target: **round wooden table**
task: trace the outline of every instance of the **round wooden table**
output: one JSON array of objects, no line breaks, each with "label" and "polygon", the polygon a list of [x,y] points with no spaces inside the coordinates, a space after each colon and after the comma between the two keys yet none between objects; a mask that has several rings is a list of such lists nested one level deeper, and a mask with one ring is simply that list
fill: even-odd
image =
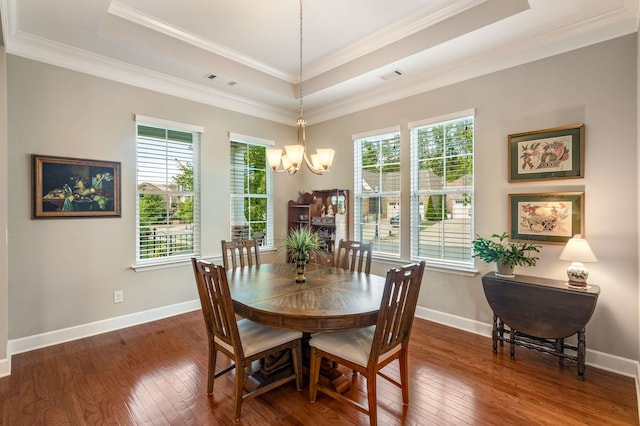
[{"label": "round wooden table", "polygon": [[[327,332],[356,329],[370,326],[376,323],[386,279],[383,277],[313,264],[307,264],[305,274],[308,282],[300,284],[295,282],[296,272],[294,263],[272,264],[231,269],[227,271],[228,280],[235,311],[239,315],[261,324],[273,327],[304,332],[303,345],[303,360],[306,366],[308,359],[308,341],[312,332]],[[278,379],[277,369],[287,367],[285,354],[282,359],[263,360],[259,370],[255,371],[249,376],[258,386],[262,383]],[[343,393],[349,389],[350,381],[330,362],[321,367],[321,380],[327,386],[332,386],[338,393]]]},{"label": "round wooden table", "polygon": [[295,282],[295,265],[290,263],[272,264],[232,269],[227,272],[229,285],[236,313],[243,317],[264,325],[309,333],[347,330],[368,327],[376,322],[386,278],[374,275],[347,271],[342,269],[311,264],[307,265],[305,275],[308,282],[300,284]]}]

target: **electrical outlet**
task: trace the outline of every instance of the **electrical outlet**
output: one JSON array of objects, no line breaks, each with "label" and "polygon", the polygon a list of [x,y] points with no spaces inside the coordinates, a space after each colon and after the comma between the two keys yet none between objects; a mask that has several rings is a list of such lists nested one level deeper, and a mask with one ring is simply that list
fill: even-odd
[{"label": "electrical outlet", "polygon": [[115,290],[113,294],[113,303],[121,303],[124,301],[124,297],[123,290]]}]

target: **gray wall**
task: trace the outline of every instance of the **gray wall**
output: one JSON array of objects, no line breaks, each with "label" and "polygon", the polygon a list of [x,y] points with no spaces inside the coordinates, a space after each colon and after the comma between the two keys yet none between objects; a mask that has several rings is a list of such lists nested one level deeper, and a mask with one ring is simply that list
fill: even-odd
[{"label": "gray wall", "polygon": [[[8,323],[8,292],[7,288],[8,284],[7,255],[7,214],[8,202],[0,203],[0,371],[6,370],[1,366],[7,357]],[[6,59],[4,46],[0,45],[0,156],[0,200],[7,200],[8,177],[7,168],[7,130],[6,107],[7,103],[6,98]]]},{"label": "gray wall", "polygon": [[[590,281],[601,286],[602,291],[596,310],[587,330],[588,348],[634,360],[638,360],[638,261],[636,95],[636,36],[633,35],[503,71],[312,126],[307,134],[310,141],[333,141],[338,151],[336,156],[348,165],[353,162],[352,134],[401,124],[402,155],[408,165],[409,145],[408,122],[476,107],[475,137],[476,233],[483,235],[507,231],[508,194],[565,191],[585,191],[585,235],[600,262],[589,265]],[[585,179],[539,181],[528,183],[508,183],[507,138],[508,134],[582,123],[586,129]],[[422,307],[487,323],[491,322],[491,314],[481,287],[480,276],[496,267],[478,261],[476,265],[480,273],[474,277],[427,271],[419,303]],[[545,244],[537,267],[515,272],[565,280],[567,263],[557,260],[563,246]],[[354,188],[351,168],[331,171],[331,179],[349,183],[348,188]],[[403,206],[409,206],[409,171],[407,167],[403,182]],[[402,229],[403,260],[409,259],[409,229]],[[378,274],[389,265],[377,266]]]},{"label": "gray wall", "polygon": [[[640,73],[638,71],[636,77],[637,81],[636,94],[636,124],[640,123]],[[640,68],[640,33],[636,33],[636,60],[637,72]],[[636,203],[640,204],[640,174],[636,176],[638,184],[636,190]],[[636,379],[636,389],[637,397],[639,401],[638,405],[640,406],[640,383],[638,383],[638,379]],[[640,248],[636,262],[636,267],[638,270],[638,274],[640,274]],[[640,164],[640,148],[636,152],[636,164]],[[636,378],[640,378],[640,362],[636,366]],[[637,146],[640,146],[640,134],[636,133]],[[640,339],[639,337],[638,346],[638,359],[640,360]],[[639,248],[640,246],[640,232],[636,235]],[[640,328],[640,313],[637,318],[639,330]],[[640,308],[640,290],[638,293],[638,305]],[[638,214],[637,219],[639,222],[639,230],[640,228],[640,214]]]},{"label": "gray wall", "polygon": [[[196,299],[189,266],[137,273],[128,268],[135,260],[135,140],[134,113],[203,126],[203,255],[218,255],[220,239],[228,237],[228,131],[274,139],[281,145],[296,136],[293,128],[8,55],[8,171],[11,178],[7,200],[9,228],[9,340]],[[407,122],[476,107],[476,232],[485,235],[507,228],[507,195],[511,193],[585,190],[586,235],[600,262],[590,265],[591,281],[601,285],[603,291],[587,333],[589,349],[638,360],[638,259],[636,101],[636,39],[633,35],[497,73],[309,127],[308,139],[312,146],[332,145],[339,152],[332,172],[320,178],[303,171],[294,177],[276,176],[276,232],[285,231],[285,205],[300,189],[353,188],[353,159],[351,134],[401,124],[403,157],[408,160]],[[122,161],[122,219],[31,220],[30,159],[31,153]],[[586,179],[507,184],[507,134],[577,123],[586,123]],[[477,263],[480,274],[474,277],[428,271],[420,300],[421,307],[487,323],[492,319],[478,278],[494,266]],[[525,271],[530,274],[563,280],[567,264],[558,260],[562,246],[545,245],[538,267]],[[126,303],[112,304],[112,291],[123,288]],[[408,259],[408,230],[404,229],[402,248]],[[373,269],[383,273],[388,265],[379,263]],[[409,205],[407,190],[402,203]],[[402,182],[408,189],[408,176]]]},{"label": "gray wall", "polygon": [[[134,113],[180,122],[203,126],[202,148],[202,254],[206,257],[220,255],[220,239],[229,239],[229,150],[228,131],[277,140],[280,144],[295,137],[295,128],[188,101],[9,55],[8,59],[9,143],[8,151],[10,176],[9,201],[10,254],[9,277],[9,340],[197,299],[191,265],[136,273],[129,267],[135,263],[135,130]],[[31,220],[31,153],[122,162],[122,218]],[[296,194],[297,186],[291,181],[284,181],[279,185],[280,194],[290,197]],[[124,289],[124,303],[112,304],[112,294],[115,289]],[[278,217],[276,232],[283,232],[286,219]],[[276,199],[277,205],[285,205],[287,199]]]}]

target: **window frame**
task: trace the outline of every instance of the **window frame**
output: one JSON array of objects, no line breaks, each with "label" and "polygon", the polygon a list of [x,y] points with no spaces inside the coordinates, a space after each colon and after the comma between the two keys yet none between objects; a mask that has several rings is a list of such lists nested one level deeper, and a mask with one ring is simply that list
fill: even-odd
[{"label": "window frame", "polygon": [[[136,254],[134,270],[155,269],[189,262],[191,257],[198,257],[201,253],[200,197],[201,177],[200,171],[201,151],[201,139],[204,127],[135,114],[135,136],[136,140],[135,159],[136,166],[135,183],[136,208],[135,212],[136,240]],[[192,249],[179,254],[147,258],[142,257],[141,240],[141,222],[140,197],[145,194],[150,195],[159,195],[171,197],[178,197],[183,196],[192,197],[193,211],[192,223],[188,224],[192,226]],[[180,188],[170,189],[167,183],[165,191],[160,188],[149,189],[141,188],[139,168],[141,161],[145,158],[140,156],[140,139],[149,140],[155,139],[149,136],[139,136],[139,126],[150,127],[163,130],[167,133],[173,131],[192,134],[191,149],[191,156],[193,179],[193,188],[189,190],[181,190]],[[165,177],[165,183],[171,178],[168,173]],[[164,143],[168,143],[168,138],[164,137]],[[155,141],[163,141],[163,139],[159,138]],[[165,162],[169,156],[164,156]]]},{"label": "window frame", "polygon": [[[229,147],[230,151],[229,160],[229,178],[230,182],[229,187],[229,211],[230,215],[229,226],[229,238],[233,240],[234,234],[234,226],[246,226],[246,222],[242,223],[234,221],[234,205],[237,200],[249,197],[249,199],[266,199],[266,205],[265,234],[259,249],[262,251],[274,249],[274,191],[273,174],[270,169],[266,155],[266,149],[275,145],[275,141],[257,137],[244,135],[237,133],[229,132]],[[232,143],[248,146],[265,148],[265,161],[264,170],[266,181],[266,194],[242,192],[244,193],[234,192],[233,178],[234,169],[232,165]],[[252,220],[249,218],[248,222],[249,230],[248,238],[252,238],[251,227]],[[245,174],[248,173],[247,168],[247,164],[244,164],[245,168]]]},{"label": "window frame", "polygon": [[[352,136],[354,147],[354,239],[362,241],[369,241],[363,235],[363,228],[365,223],[362,203],[366,199],[378,199],[377,205],[374,236],[379,237],[381,232],[394,232],[397,236],[397,253],[379,250],[379,242],[372,241],[372,255],[377,258],[400,259],[402,254],[401,222],[396,226],[382,222],[381,207],[381,200],[385,198],[395,198],[397,202],[397,212],[401,211],[402,185],[401,179],[403,166],[401,158],[401,137],[400,126],[394,126],[389,128],[375,130],[364,133],[356,134]],[[397,138],[397,162],[398,167],[397,178],[398,189],[391,191],[383,189],[372,193],[363,191],[363,154],[362,149],[365,142],[385,141]],[[393,165],[397,163],[385,163],[378,166]]]},{"label": "window frame", "polygon": [[[415,260],[426,260],[428,267],[453,270],[463,272],[474,272],[475,268],[471,241],[474,237],[475,211],[474,207],[475,199],[475,169],[474,165],[475,151],[475,108],[413,122],[408,123],[410,136],[411,172],[411,204],[410,259]],[[416,137],[418,130],[436,126],[443,126],[449,123],[468,119],[472,120],[473,129],[471,159],[472,164],[471,185],[456,187],[447,187],[446,180],[443,180],[443,186],[440,190],[418,189],[419,176],[418,138]],[[458,260],[446,259],[443,255],[436,257],[429,256],[419,253],[420,238],[419,233],[420,223],[415,219],[420,211],[420,198],[434,195],[461,195],[464,199],[466,194],[469,198],[468,205],[469,220],[463,224],[463,229],[469,229],[459,235],[464,236],[464,241],[468,246],[469,254],[468,258]],[[440,246],[442,252],[446,252],[447,245],[443,242]],[[451,235],[445,232],[443,236]],[[446,161],[443,161],[446,167]]]}]

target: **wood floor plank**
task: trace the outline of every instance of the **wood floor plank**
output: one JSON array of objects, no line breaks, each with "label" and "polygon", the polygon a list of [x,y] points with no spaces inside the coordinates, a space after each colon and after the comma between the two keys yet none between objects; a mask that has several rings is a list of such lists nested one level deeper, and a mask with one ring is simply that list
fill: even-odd
[{"label": "wood floor plank", "polygon": [[[190,313],[17,355],[12,358],[12,375],[0,380],[0,426],[41,424],[58,425],[111,424],[118,425],[198,425],[233,424],[233,371],[216,379],[213,395],[206,395],[208,346],[201,311]],[[415,319],[409,354],[410,405],[403,406],[400,390],[378,377],[378,416],[380,425],[503,425],[507,424],[530,425],[548,424],[577,425],[638,425],[638,411],[634,379],[587,366],[584,382],[577,380],[575,362],[560,366],[554,357],[517,347],[515,360],[510,360],[508,346],[500,347],[497,355],[492,353],[490,339],[422,320]],[[308,386],[300,393],[291,382],[243,404],[242,417],[238,425],[342,426],[368,424],[368,416],[320,393],[315,403],[308,402]],[[366,399],[366,380],[345,370],[345,374],[353,380],[350,393],[363,403]],[[398,377],[398,366],[394,363],[384,369],[390,377]],[[229,360],[219,355],[217,363],[218,368],[229,365]]]}]

